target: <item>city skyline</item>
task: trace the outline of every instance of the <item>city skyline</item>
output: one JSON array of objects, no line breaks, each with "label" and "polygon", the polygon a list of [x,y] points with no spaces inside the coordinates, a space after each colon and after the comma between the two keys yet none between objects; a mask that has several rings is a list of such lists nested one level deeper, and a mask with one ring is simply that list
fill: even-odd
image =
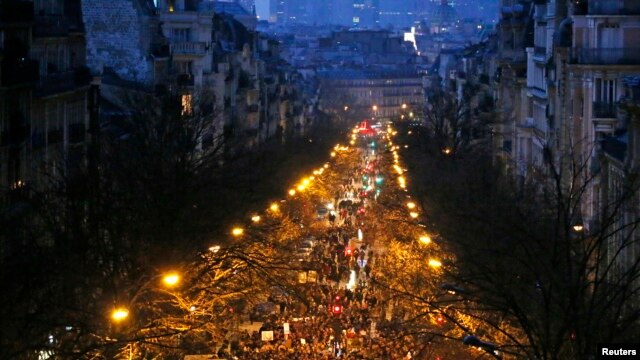
[{"label": "city skyline", "polygon": [[[378,20],[373,22],[378,26],[382,27],[395,26],[410,26],[415,17],[424,18],[430,13],[429,8],[441,4],[441,0],[414,0],[410,1],[400,0],[379,0],[378,4],[373,6],[376,10]],[[354,15],[354,0],[338,1],[326,1],[321,4],[316,4],[312,6],[304,5],[304,0],[299,0],[299,6],[314,9],[301,18],[308,19],[313,19],[312,23],[320,24],[333,23],[358,27],[353,20],[360,17]],[[452,6],[456,11],[458,18],[479,18],[488,21],[495,20],[498,15],[498,0],[460,0],[454,1],[450,0],[445,2]],[[281,9],[287,1],[277,0],[255,0],[256,12],[260,20],[274,21],[276,17],[273,12],[278,6],[272,2],[280,2]],[[334,22],[324,21],[329,19],[327,11],[322,11],[323,6],[331,9],[330,13],[336,16],[331,18]],[[348,16],[348,20],[344,18]]]}]

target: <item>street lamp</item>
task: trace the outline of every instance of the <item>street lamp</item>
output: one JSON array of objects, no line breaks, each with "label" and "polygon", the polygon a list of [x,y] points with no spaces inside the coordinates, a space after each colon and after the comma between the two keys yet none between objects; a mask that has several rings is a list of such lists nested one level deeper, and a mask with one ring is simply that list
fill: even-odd
[{"label": "street lamp", "polygon": [[401,106],[402,109],[406,109],[407,108],[407,104],[405,103],[404,102]]},{"label": "street lamp", "polygon": [[269,208],[271,210],[269,211],[276,212],[279,210],[279,206],[278,204],[274,202],[273,204],[272,202]]},{"label": "street lamp", "polygon": [[496,358],[501,360],[501,358],[496,352],[498,346],[494,344],[480,340],[479,338],[473,335],[466,335],[462,340],[465,345],[473,346],[483,350],[490,354]]},{"label": "street lamp", "polygon": [[419,238],[419,240],[420,242],[426,245],[426,244],[430,244],[432,241],[429,235],[424,235]]},{"label": "street lamp", "polygon": [[429,259],[428,262],[428,266],[432,267],[433,268],[440,268],[442,265],[441,261],[434,259]]},{"label": "street lamp", "polygon": [[180,275],[174,272],[166,274],[163,278],[163,283],[167,286],[172,287],[179,283],[180,279]]},{"label": "street lamp", "polygon": [[114,309],[111,315],[112,320],[117,323],[122,321],[126,319],[129,315],[129,311],[125,308],[119,307],[121,308],[118,308]]},{"label": "street lamp", "polygon": [[450,294],[464,294],[465,292],[465,290],[455,285],[448,283],[443,283],[440,288],[446,291]]},{"label": "street lamp", "polygon": [[255,223],[256,223],[260,222],[261,218],[259,215],[255,215],[251,217],[251,220]]},{"label": "street lamp", "polygon": [[244,231],[244,229],[239,227],[236,227],[232,229],[231,234],[236,237],[243,235]]},{"label": "street lamp", "polygon": [[413,202],[409,202],[408,201],[407,206],[409,209],[413,209],[416,208],[416,204]]},{"label": "street lamp", "polygon": [[416,212],[411,212],[409,213],[410,217],[414,219],[418,217],[420,215]]}]

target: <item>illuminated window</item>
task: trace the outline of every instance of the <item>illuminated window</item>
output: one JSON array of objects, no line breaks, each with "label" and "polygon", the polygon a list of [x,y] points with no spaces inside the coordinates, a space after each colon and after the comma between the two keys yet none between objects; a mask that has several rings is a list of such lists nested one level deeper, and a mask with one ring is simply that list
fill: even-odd
[{"label": "illuminated window", "polygon": [[190,94],[184,94],[181,99],[182,109],[182,115],[190,115],[192,112],[192,95]]}]

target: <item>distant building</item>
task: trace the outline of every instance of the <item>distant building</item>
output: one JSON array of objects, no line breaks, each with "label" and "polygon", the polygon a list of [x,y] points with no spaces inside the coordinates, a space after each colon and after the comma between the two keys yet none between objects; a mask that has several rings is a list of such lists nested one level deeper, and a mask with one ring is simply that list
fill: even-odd
[{"label": "distant building", "polygon": [[329,89],[346,100],[345,106],[352,104],[364,114],[368,113],[373,118],[390,120],[400,118],[402,110],[411,109],[416,109],[416,113],[423,108],[424,100],[423,81],[422,76],[414,70],[387,70],[381,69],[353,70],[332,70],[322,71],[318,73],[321,88]]}]

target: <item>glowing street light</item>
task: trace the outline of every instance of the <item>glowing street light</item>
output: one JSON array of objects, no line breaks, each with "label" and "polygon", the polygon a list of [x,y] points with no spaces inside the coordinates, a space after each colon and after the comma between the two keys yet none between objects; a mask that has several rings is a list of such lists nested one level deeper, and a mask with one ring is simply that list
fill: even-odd
[{"label": "glowing street light", "polygon": [[378,106],[377,105],[373,105],[372,108],[373,111],[377,111],[378,110]]},{"label": "glowing street light", "polygon": [[416,204],[413,202],[409,202],[408,201],[407,206],[410,209],[414,209],[416,208]]},{"label": "glowing street light", "polygon": [[579,232],[583,231],[584,228],[582,224],[576,224],[572,226],[572,228],[575,232]]},{"label": "glowing street light", "polygon": [[209,248],[209,252],[210,251],[214,253],[216,253],[222,248],[218,245],[214,245]]},{"label": "glowing street light", "polygon": [[407,104],[405,103],[403,103],[401,107],[402,109],[406,109],[407,108]]},{"label": "glowing street light", "polygon": [[256,223],[260,222],[261,218],[259,215],[255,215],[251,217],[251,220],[255,223]]},{"label": "glowing street light", "polygon": [[336,156],[336,152],[331,152],[330,155],[331,157],[335,157]]},{"label": "glowing street light", "polygon": [[424,235],[419,238],[419,240],[420,242],[426,245],[431,243],[432,242],[431,238],[427,235]]},{"label": "glowing street light", "polygon": [[292,189],[290,189],[288,193],[290,196],[294,196],[296,194],[296,190]]},{"label": "glowing street light", "polygon": [[270,205],[269,210],[272,210],[270,211],[275,212],[279,211],[279,205],[275,202]]},{"label": "glowing street light", "polygon": [[410,217],[414,219],[418,217],[420,215],[416,212],[411,212],[409,213]]},{"label": "glowing street light", "polygon": [[115,309],[114,309],[111,315],[112,320],[116,322],[118,322],[122,321],[128,317],[129,313],[129,311],[125,308],[117,308]]},{"label": "glowing street light", "polygon": [[163,277],[163,283],[168,286],[170,287],[174,286],[179,283],[180,279],[180,275],[174,272],[168,274]]},{"label": "glowing street light", "polygon": [[232,235],[237,237],[243,235],[244,231],[245,230],[239,227],[236,227],[232,229]]},{"label": "glowing street light", "polygon": [[441,261],[434,259],[429,259],[428,263],[428,267],[429,266],[433,268],[440,268],[442,265]]}]

